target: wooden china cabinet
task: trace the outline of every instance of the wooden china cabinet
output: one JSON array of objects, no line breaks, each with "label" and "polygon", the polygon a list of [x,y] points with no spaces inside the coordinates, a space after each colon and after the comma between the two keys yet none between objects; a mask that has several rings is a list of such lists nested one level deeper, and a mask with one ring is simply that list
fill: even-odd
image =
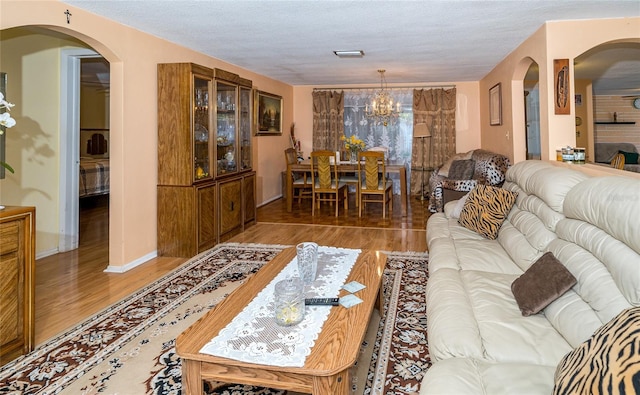
[{"label": "wooden china cabinet", "polygon": [[255,174],[252,170],[251,153],[251,132],[252,82],[235,74],[190,63],[158,64],[158,254],[164,256],[191,257],[240,232],[247,226],[255,222]]},{"label": "wooden china cabinet", "polygon": [[15,358],[33,350],[34,344],[34,327],[35,257],[35,207],[6,206],[0,213],[0,367]]}]

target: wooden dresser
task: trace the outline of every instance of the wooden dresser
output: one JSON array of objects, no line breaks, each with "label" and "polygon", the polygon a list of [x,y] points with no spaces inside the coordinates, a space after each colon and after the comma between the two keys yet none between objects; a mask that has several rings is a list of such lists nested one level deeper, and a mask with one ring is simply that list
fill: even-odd
[{"label": "wooden dresser", "polygon": [[35,279],[35,207],[27,207],[7,206],[4,210],[0,210],[0,365],[4,365],[17,357],[33,350],[34,344],[34,301]]}]

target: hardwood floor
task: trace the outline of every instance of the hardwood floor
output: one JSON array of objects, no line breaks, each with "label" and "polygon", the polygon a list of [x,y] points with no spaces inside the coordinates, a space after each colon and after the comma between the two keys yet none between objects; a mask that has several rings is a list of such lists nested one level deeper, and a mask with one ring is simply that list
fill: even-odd
[{"label": "hardwood floor", "polygon": [[[108,263],[108,197],[82,199],[80,221],[81,236],[79,249],[36,260],[35,344],[38,345],[167,273],[187,260],[183,258],[157,257],[136,268],[124,273],[104,273]],[[399,199],[396,195],[392,216],[382,220],[380,204],[367,206],[362,218],[358,217],[356,205],[352,197],[348,214],[341,212],[338,218],[334,217],[332,209],[327,204],[312,218],[310,201],[294,202],[292,213],[287,213],[285,200],[280,199],[259,208],[257,214],[258,223],[230,240],[232,242],[293,245],[303,241],[314,241],[320,244],[351,248],[375,249],[395,251],[426,251],[425,225],[429,214],[425,202],[411,198],[407,217],[401,217]]]}]

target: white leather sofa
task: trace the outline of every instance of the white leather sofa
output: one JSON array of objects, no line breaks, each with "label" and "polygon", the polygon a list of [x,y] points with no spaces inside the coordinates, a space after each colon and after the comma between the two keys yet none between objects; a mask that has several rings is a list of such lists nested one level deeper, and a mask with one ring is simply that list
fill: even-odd
[{"label": "white leather sofa", "polygon": [[[600,327],[626,308],[640,305],[640,180],[623,177],[589,177],[576,170],[558,167],[543,161],[526,161],[515,164],[508,170],[503,188],[519,193],[516,202],[502,226],[496,240],[489,240],[459,225],[456,218],[449,218],[457,202],[447,203],[444,213],[433,214],[427,224],[427,240],[430,255],[427,300],[428,339],[432,365],[422,380],[420,395],[447,394],[552,394],[556,366],[563,356],[588,338]],[[510,284],[548,250],[578,279],[576,285],[537,314],[524,318],[513,296]]]}]

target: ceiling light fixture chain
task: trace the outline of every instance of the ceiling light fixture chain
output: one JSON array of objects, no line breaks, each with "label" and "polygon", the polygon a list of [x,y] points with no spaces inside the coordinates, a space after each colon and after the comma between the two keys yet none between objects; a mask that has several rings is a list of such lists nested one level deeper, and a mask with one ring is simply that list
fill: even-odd
[{"label": "ceiling light fixture chain", "polygon": [[376,121],[382,122],[385,127],[390,120],[394,120],[398,118],[400,110],[400,103],[398,102],[394,104],[392,97],[387,89],[386,79],[384,73],[387,71],[379,68],[378,73],[380,73],[381,83],[381,87],[379,91],[375,93],[374,97],[371,104],[366,104],[365,109],[365,114]]}]

